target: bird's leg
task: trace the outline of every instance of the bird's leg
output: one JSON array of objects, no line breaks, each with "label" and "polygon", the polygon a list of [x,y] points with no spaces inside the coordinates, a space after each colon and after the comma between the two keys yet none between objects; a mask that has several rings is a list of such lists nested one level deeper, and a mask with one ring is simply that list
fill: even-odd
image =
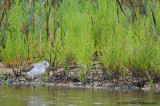
[{"label": "bird's leg", "polygon": [[36,79],[36,88],[38,85],[38,79]]},{"label": "bird's leg", "polygon": [[32,77],[32,85],[33,83],[33,75]]}]

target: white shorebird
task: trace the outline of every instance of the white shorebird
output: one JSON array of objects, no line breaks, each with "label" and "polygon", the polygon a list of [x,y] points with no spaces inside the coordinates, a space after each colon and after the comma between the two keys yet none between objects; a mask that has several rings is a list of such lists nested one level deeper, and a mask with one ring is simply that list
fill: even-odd
[{"label": "white shorebird", "polygon": [[47,67],[51,68],[53,67],[50,67],[48,62],[47,61],[43,61],[40,63],[34,64],[29,66],[28,69],[24,69],[23,72],[26,72],[29,77],[33,80],[35,78],[39,77],[44,74]]}]

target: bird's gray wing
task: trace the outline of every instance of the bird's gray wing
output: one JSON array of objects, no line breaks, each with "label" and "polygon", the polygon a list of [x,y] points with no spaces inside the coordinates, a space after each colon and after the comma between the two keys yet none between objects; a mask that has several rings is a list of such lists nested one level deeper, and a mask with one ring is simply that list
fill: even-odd
[{"label": "bird's gray wing", "polygon": [[28,68],[21,70],[24,72],[28,72],[34,68],[34,65],[30,65]]}]

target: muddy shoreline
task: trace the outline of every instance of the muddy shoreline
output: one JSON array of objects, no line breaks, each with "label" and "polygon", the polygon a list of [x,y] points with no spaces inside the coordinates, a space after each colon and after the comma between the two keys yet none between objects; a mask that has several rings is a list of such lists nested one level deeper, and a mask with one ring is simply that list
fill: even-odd
[{"label": "muddy shoreline", "polygon": [[[17,73],[13,73],[13,70],[12,68],[8,68],[1,63],[0,66],[1,70],[0,71],[0,86],[6,85],[10,86],[14,85],[18,85],[37,86],[47,86],[60,87],[79,88],[88,88],[101,89],[105,89],[113,91],[119,91],[138,90],[160,90],[160,84],[158,81],[154,81],[152,87],[151,86],[149,81],[147,77],[143,77],[138,79],[135,77],[131,79],[131,73],[127,72],[129,73],[127,75],[122,77],[117,75],[116,74],[116,73],[113,74],[109,77],[105,75],[107,74],[103,72],[101,68],[97,66],[91,68],[93,69],[88,73],[86,74],[88,75],[86,81],[84,82],[80,81],[77,76],[78,76],[80,72],[79,72],[78,68],[72,66],[70,67],[69,68],[67,72],[65,68],[57,68],[53,70],[47,70],[45,74],[39,78],[32,80],[28,78],[25,74],[26,73],[20,73],[21,71],[21,69],[14,69],[14,71]],[[2,72],[3,70],[3,74]]]}]

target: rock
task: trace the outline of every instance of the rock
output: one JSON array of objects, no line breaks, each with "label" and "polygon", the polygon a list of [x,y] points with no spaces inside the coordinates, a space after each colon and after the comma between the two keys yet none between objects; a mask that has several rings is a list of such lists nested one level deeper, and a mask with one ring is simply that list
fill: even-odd
[{"label": "rock", "polygon": [[56,81],[61,79],[62,78],[64,77],[60,74],[61,75],[56,75],[54,79]]},{"label": "rock", "polygon": [[34,85],[36,83],[31,81],[27,83],[30,85]]},{"label": "rock", "polygon": [[102,87],[103,84],[101,83],[97,85],[95,86],[97,87]]},{"label": "rock", "polygon": [[29,82],[27,81],[24,83],[27,85],[29,85]]},{"label": "rock", "polygon": [[81,81],[77,78],[73,78],[73,82],[76,83],[76,82],[80,82]]},{"label": "rock", "polygon": [[106,87],[110,89],[108,90],[114,90],[115,87],[119,87],[115,84],[112,84]]},{"label": "rock", "polygon": [[136,87],[132,84],[128,84],[128,90],[136,90]]},{"label": "rock", "polygon": [[24,85],[25,83],[26,85],[26,81],[20,81],[20,84]]},{"label": "rock", "polygon": [[15,77],[16,76],[12,75],[11,74],[10,79],[14,79]]},{"label": "rock", "polygon": [[8,84],[12,84],[14,82],[13,79],[8,79]]},{"label": "rock", "polygon": [[20,84],[18,83],[20,82],[14,82],[11,84],[16,85]]},{"label": "rock", "polygon": [[26,81],[26,79],[24,78],[20,78],[19,81],[21,82],[22,81]]},{"label": "rock", "polygon": [[84,85],[80,82],[78,82],[77,86],[82,87]]},{"label": "rock", "polygon": [[121,90],[126,90],[124,91],[128,90],[128,85],[124,84],[120,86]]},{"label": "rock", "polygon": [[113,88],[117,85],[116,84],[112,84],[107,86],[109,88]]},{"label": "rock", "polygon": [[116,86],[114,88],[115,91],[120,91],[122,89],[120,87]]},{"label": "rock", "polygon": [[66,81],[71,81],[72,79],[73,78],[69,76],[65,78],[68,80]]},{"label": "rock", "polygon": [[56,81],[53,77],[51,80],[51,78],[47,80],[51,83],[55,83]]},{"label": "rock", "polygon": [[76,75],[75,74],[74,72],[69,72],[68,77],[72,77]]},{"label": "rock", "polygon": [[20,78],[19,80],[19,84],[23,84],[21,85],[26,84],[27,80],[24,78]]},{"label": "rock", "polygon": [[147,81],[140,81],[138,82],[133,82],[133,85],[137,87],[139,87],[139,89],[143,88],[146,82]]},{"label": "rock", "polygon": [[160,85],[156,84],[155,83],[155,87],[154,85],[155,89],[160,89]]},{"label": "rock", "polygon": [[118,85],[114,84],[112,84],[106,87],[110,88],[108,89],[111,90],[120,91],[121,89]]},{"label": "rock", "polygon": [[93,79],[89,78],[88,78],[86,83],[89,83],[87,84],[92,83],[93,83]]},{"label": "rock", "polygon": [[147,90],[145,91],[149,90],[152,90],[152,88],[148,86],[148,87],[141,88],[141,90]]}]

